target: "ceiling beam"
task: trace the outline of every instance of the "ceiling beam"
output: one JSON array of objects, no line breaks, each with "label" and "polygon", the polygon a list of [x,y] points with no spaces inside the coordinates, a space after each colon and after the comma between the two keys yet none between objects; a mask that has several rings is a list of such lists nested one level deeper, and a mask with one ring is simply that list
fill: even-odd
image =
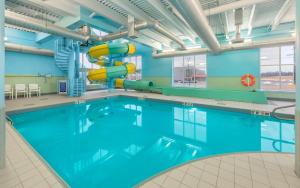
[{"label": "ceiling beam", "polygon": [[162,4],[160,0],[146,0],[148,3],[148,5],[155,9],[161,14],[162,14],[167,21],[171,23],[173,27],[174,27],[183,34],[187,37],[188,37],[191,42],[195,43],[195,38],[197,37],[191,30],[187,29],[187,27],[173,14],[169,11],[165,9],[165,8]]},{"label": "ceiling beam", "polygon": [[294,0],[286,0],[278,12],[273,21],[270,27],[271,31],[274,31],[278,26],[281,22],[282,18],[286,15],[287,12],[293,4],[294,2]]},{"label": "ceiling beam", "polygon": [[[113,5],[118,7],[124,10],[136,19],[142,21],[152,22],[155,20],[152,18],[143,11],[128,1],[126,0],[118,1],[120,0],[109,0]],[[165,46],[170,46],[170,40],[163,36],[152,31],[148,29],[147,29],[140,31],[140,33],[146,36],[146,37],[161,43]],[[156,44],[155,46],[157,46]]]},{"label": "ceiling beam", "polygon": [[150,39],[146,36],[141,36],[141,37],[134,39],[136,41],[151,47],[158,50],[162,50],[163,49],[161,43],[158,42],[152,39]]},{"label": "ceiling beam", "polygon": [[108,0],[116,6],[121,8],[123,9],[129,14],[134,17],[135,17],[135,19],[143,21],[154,21],[154,19],[152,18],[143,11],[128,1],[126,0]]},{"label": "ceiling beam", "polygon": [[248,23],[248,31],[247,35],[250,36],[252,32],[253,24],[254,15],[256,7],[255,3],[252,7]]},{"label": "ceiling beam", "polygon": [[[72,0],[77,3],[81,6],[84,7],[97,14],[107,18],[112,21],[121,25],[122,26],[127,26],[128,21],[127,18],[118,13],[110,8],[100,4],[100,3],[95,0]],[[144,18],[141,16],[146,16],[146,14],[142,14],[140,9],[138,12],[138,8],[134,6],[132,6],[128,5],[126,11],[136,15],[132,15],[133,17],[138,16],[137,19]],[[168,35],[167,30],[163,32],[162,31],[158,31],[159,33]],[[116,1],[121,4],[126,1]],[[157,45],[153,45],[155,49],[156,47],[157,49]],[[135,9],[131,10],[131,8],[133,8],[135,7]],[[138,15],[138,13],[140,13],[143,15]],[[158,30],[157,29],[156,26],[154,29]],[[148,20],[151,21],[149,18],[148,16]],[[147,43],[148,47],[150,43],[149,44]],[[122,7],[126,8],[125,6]],[[110,1],[112,2],[114,0]],[[166,36],[166,37],[170,38],[167,36]]]},{"label": "ceiling beam", "polygon": [[171,47],[171,45],[170,45],[172,41],[164,37],[163,37],[160,35],[151,30],[148,29],[142,30],[139,32],[146,36],[154,40],[158,41],[164,45],[164,46]]},{"label": "ceiling beam", "polygon": [[248,6],[250,6],[256,4],[264,3],[274,1],[276,0],[239,0],[241,1],[232,2],[234,3],[229,3],[219,6],[209,9],[204,10],[205,15],[209,16],[222,13],[227,11],[236,9],[241,8]]},{"label": "ceiling beam", "polygon": [[47,10],[51,11],[64,16],[72,16],[76,17],[79,16],[80,12],[80,7],[76,4],[73,3],[68,0],[53,0],[49,1],[41,0],[20,0],[23,2],[27,3],[31,3],[37,6],[41,6]]},{"label": "ceiling beam", "polygon": [[100,4],[97,0],[72,0],[81,6],[86,8],[93,12],[94,12],[98,15],[102,16],[109,19],[110,20],[121,25],[124,25],[124,23],[127,23],[127,18],[119,14],[115,11],[105,6]]}]

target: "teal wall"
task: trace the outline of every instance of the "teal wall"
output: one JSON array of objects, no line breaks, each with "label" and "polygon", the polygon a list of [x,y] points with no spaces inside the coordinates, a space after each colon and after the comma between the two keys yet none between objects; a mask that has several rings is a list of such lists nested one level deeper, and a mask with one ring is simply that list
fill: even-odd
[{"label": "teal wall", "polygon": [[50,74],[54,76],[64,76],[63,72],[59,70],[55,64],[54,59],[54,57],[45,56],[32,54],[7,51],[6,50],[5,56],[6,54],[5,65],[6,63],[5,70],[5,74],[8,75],[16,74],[21,75],[31,75],[46,74]]},{"label": "teal wall", "polygon": [[[56,66],[54,61],[54,57],[40,55],[34,54],[6,51],[5,54],[6,59],[5,60],[5,75],[31,75],[46,74],[50,74],[54,76],[63,76],[64,74]],[[6,42],[10,43],[14,43],[24,45],[50,49],[53,50],[54,46],[53,40],[42,44],[36,43],[36,34],[31,32],[27,32],[19,30],[9,28],[5,28]]]},{"label": "teal wall", "polygon": [[142,55],[142,59],[143,63],[142,68],[142,75],[143,79],[153,81],[157,87],[168,87],[172,85],[172,58],[164,58],[156,59],[152,57],[152,49],[146,46],[137,43],[136,45],[137,49],[137,53],[134,55]]},{"label": "teal wall", "polygon": [[[260,49],[250,49],[248,50],[242,50],[226,52],[219,54],[207,54],[207,72],[208,76],[207,81],[207,89],[212,89],[233,90],[242,91],[259,90],[260,86]],[[162,58],[156,59],[152,57],[150,48],[143,45],[137,45],[137,54],[143,55],[143,69],[142,73],[144,79],[153,81],[158,86],[172,87],[172,64],[173,58]],[[294,92],[283,92],[269,91],[264,93],[266,93],[267,97],[273,98],[292,99],[296,98]],[[240,80],[242,75],[247,74],[245,73],[250,73],[256,77],[256,84],[252,87],[245,87],[242,85]]]},{"label": "teal wall", "polygon": [[[36,83],[40,85],[42,93],[55,93],[57,90],[57,84],[58,80],[64,79],[64,73],[58,69],[58,68],[55,64],[54,57],[25,53],[6,51],[5,54],[5,83],[13,86],[18,83],[22,83],[27,84],[32,83]],[[36,33],[27,32],[8,28],[5,28],[7,41],[6,42],[19,44],[24,45],[50,49],[53,50],[54,48],[54,38],[45,42],[42,45],[36,42]],[[44,76],[49,75],[46,77]]]},{"label": "teal wall", "polygon": [[[252,49],[248,50],[243,50],[226,52],[219,54],[207,54],[207,76],[208,74],[207,83],[207,87],[210,89],[215,89],[238,90],[248,90],[259,89],[260,77],[260,60],[259,49]],[[256,77],[256,84],[252,87],[246,87],[241,84],[240,79],[245,74],[251,74]]]}]

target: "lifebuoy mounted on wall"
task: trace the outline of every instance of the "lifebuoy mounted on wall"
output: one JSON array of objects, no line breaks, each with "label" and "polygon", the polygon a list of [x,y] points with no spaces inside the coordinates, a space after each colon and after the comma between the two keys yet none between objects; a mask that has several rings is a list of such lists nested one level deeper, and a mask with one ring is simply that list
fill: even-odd
[{"label": "lifebuoy mounted on wall", "polygon": [[254,76],[250,74],[246,74],[241,77],[241,81],[242,85],[246,86],[247,87],[253,86],[256,82],[256,80]]}]

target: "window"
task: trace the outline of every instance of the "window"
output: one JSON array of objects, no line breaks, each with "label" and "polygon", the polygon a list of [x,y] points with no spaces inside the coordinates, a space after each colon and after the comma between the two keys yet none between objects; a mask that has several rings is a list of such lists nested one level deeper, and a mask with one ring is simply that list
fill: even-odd
[{"label": "window", "polygon": [[80,67],[90,69],[96,69],[100,68],[100,66],[94,63],[90,63],[88,59],[86,54],[84,53],[80,53]]},{"label": "window", "polygon": [[94,32],[97,36],[103,36],[108,35],[108,33],[94,28],[91,29],[93,33]]},{"label": "window", "polygon": [[261,48],[260,53],[260,63],[261,85],[261,89],[266,90],[291,91],[295,91],[295,74],[294,51],[294,46],[290,45],[288,46]]},{"label": "window", "polygon": [[129,74],[127,77],[128,80],[141,80],[142,78],[142,56],[133,56],[131,57],[125,57],[123,60],[123,62],[128,63],[134,63],[136,66],[136,73],[134,74]]},{"label": "window", "polygon": [[206,76],[207,78],[206,69],[206,55],[196,55],[194,56],[187,56],[175,57],[173,60],[173,86],[182,87],[192,87],[205,88],[206,86]]}]

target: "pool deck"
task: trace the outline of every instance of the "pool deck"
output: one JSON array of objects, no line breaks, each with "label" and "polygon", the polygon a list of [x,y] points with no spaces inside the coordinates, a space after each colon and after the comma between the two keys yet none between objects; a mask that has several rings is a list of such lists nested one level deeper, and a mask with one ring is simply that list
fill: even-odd
[{"label": "pool deck", "polygon": [[[199,187],[203,188],[208,187],[219,187],[223,188],[230,187],[300,187],[300,179],[296,177],[293,171],[294,158],[294,154],[264,153],[246,153],[244,154],[236,154],[212,157],[189,163],[179,168],[176,168],[158,176],[141,185],[141,187],[173,187]],[[0,170],[0,188],[13,187],[35,187],[39,188],[48,187],[68,187],[46,164],[21,137],[11,125],[7,125],[6,132],[6,167]],[[94,99],[120,95],[143,98],[172,101],[183,103],[190,103],[200,105],[242,111],[270,113],[275,107],[292,104],[291,102],[269,101],[268,105],[257,104],[238,102],[222,101],[184,97],[166,96],[157,94],[118,90],[109,92],[103,91],[86,92],[85,96],[72,98],[60,95],[46,95],[38,97],[26,98],[20,98],[16,100],[6,100],[6,110],[7,114],[17,111],[29,110],[33,108],[37,108]],[[281,109],[278,113],[285,115],[294,115],[295,108]]]},{"label": "pool deck", "polygon": [[295,174],[293,170],[294,164],[294,154],[266,153],[244,153],[242,154],[232,154],[213,157],[194,161],[168,171],[157,176],[137,187],[144,188],[203,188],[300,188],[300,179]]}]

